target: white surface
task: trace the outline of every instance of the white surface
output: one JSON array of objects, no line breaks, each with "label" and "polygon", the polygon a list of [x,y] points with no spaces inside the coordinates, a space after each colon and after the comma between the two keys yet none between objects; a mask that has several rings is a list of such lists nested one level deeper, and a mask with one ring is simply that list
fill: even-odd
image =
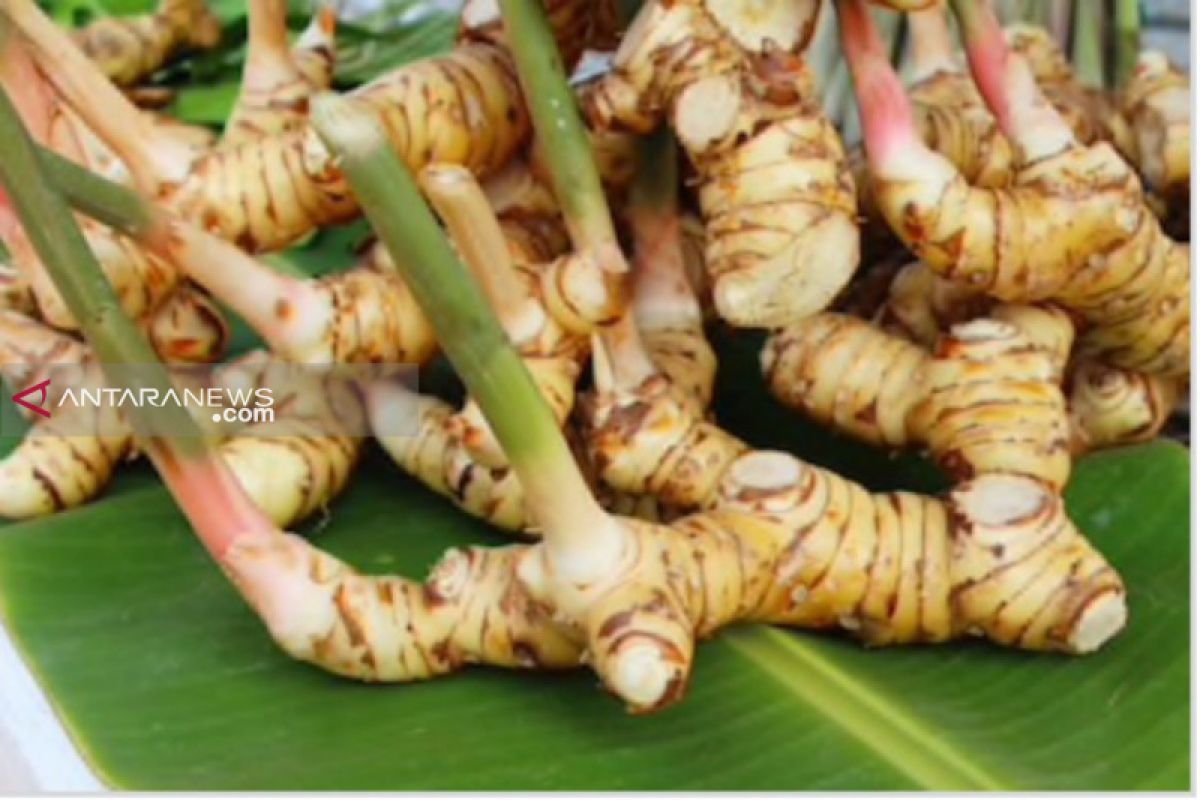
[{"label": "white surface", "polygon": [[105,789],[83,762],[45,697],[19,656],[4,628],[0,625],[0,794],[37,791],[68,792],[94,792]]}]

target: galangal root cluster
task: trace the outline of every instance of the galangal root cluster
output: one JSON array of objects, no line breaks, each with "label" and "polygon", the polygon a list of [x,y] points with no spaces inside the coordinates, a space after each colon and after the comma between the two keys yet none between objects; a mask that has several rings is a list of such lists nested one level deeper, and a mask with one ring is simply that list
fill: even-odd
[{"label": "galangal root cluster", "polygon": [[[711,511],[735,509],[799,525],[800,537],[788,551],[794,571],[824,579],[792,589],[796,616],[780,620],[815,626],[841,625],[873,643],[942,639],[968,632],[1031,649],[1089,650],[1124,624],[1123,590],[1119,578],[1069,523],[1058,494],[1070,471],[1065,403],[1057,385],[1056,355],[1012,323],[985,318],[956,328],[931,359],[903,340],[890,340],[863,321],[821,314],[778,336],[765,355],[773,387],[786,386],[810,414],[869,441],[896,446],[920,437],[957,483],[947,502],[905,495],[871,495],[851,482],[780,453],[753,450],[726,431],[689,413],[657,375],[636,387],[599,389],[587,442],[603,480],[624,491],[655,494],[675,508]],[[906,584],[938,610],[927,624],[889,625],[888,618],[865,609],[903,608]],[[1015,566],[1033,551],[1046,572],[1037,588],[1025,583],[1037,571]],[[1062,318],[1039,314],[1030,327],[1062,325]],[[1079,558],[1076,571],[1046,566],[1062,558],[1062,564]],[[977,560],[990,548],[991,567]],[[838,572],[839,563],[866,570]]]},{"label": "galangal root cluster", "polygon": [[[397,578],[368,578],[295,537],[264,537],[226,557],[234,577],[248,586],[287,581],[258,599],[259,610],[270,619],[282,619],[272,596],[300,597],[310,612],[272,627],[277,640],[291,654],[342,674],[373,681],[409,681],[445,674],[471,662],[518,668],[567,668],[583,660],[635,711],[650,711],[678,698],[685,687],[696,641],[735,621],[750,620],[815,628],[841,627],[873,644],[942,641],[970,633],[1022,648],[1090,652],[1125,624],[1124,588],[1115,572],[1073,527],[1055,490],[1066,477],[1065,407],[1054,384],[1052,356],[1028,343],[1011,325],[982,321],[959,332],[964,353],[947,355],[948,372],[980,370],[981,352],[1015,346],[1014,366],[989,369],[999,387],[1031,374],[1044,384],[1044,403],[1061,424],[1043,433],[1025,423],[1020,397],[1006,409],[1012,430],[995,434],[989,445],[973,446],[967,422],[943,446],[966,453],[975,476],[960,482],[945,501],[903,493],[871,495],[860,486],[784,453],[752,450],[729,434],[692,416],[660,375],[630,390],[600,388],[586,436],[603,479],[623,492],[657,495],[677,507],[695,510],[667,526],[601,516],[597,523],[612,525],[618,546],[611,575],[579,584],[555,577],[562,568],[546,544],[449,552],[424,584]],[[969,395],[945,397],[943,413],[992,414],[994,410],[973,408]],[[1040,457],[1057,452],[1047,469]]]},{"label": "galangal root cluster", "polygon": [[853,4],[843,4],[843,37],[863,100],[866,141],[874,190],[881,213],[904,244],[935,274],[999,300],[1018,303],[1053,301],[1079,320],[1078,355],[1119,368],[1170,377],[1185,376],[1190,369],[1189,248],[1168,238],[1147,205],[1136,173],[1107,143],[1082,146],[1054,110],[1042,100],[1025,62],[1008,54],[997,26],[968,50],[976,78],[1004,133],[1014,144],[1018,161],[1011,185],[998,189],[974,187],[950,162],[927,147],[917,137],[908,100],[870,28],[868,16]]},{"label": "galangal root cluster", "polygon": [[839,135],[823,115],[802,55],[820,6],[810,2],[768,4],[768,10],[754,10],[747,4],[686,0],[648,3],[632,23],[614,57],[613,71],[584,94],[584,109],[594,125],[646,133],[665,119],[690,157],[698,181],[697,197],[706,228],[705,264],[711,276],[714,304],[723,318],[738,326],[773,327],[824,309],[851,278],[859,258],[854,188]]},{"label": "galangal root cluster", "polygon": [[[1123,580],[1070,518],[1063,497],[1075,460],[1096,449],[1154,439],[1188,389],[1190,370],[1189,245],[1170,236],[1188,218],[1190,120],[1184,75],[1150,52],[1117,94],[1083,86],[1049,33],[1026,25],[1002,31],[986,5],[951,0],[966,53],[959,53],[940,0],[873,3],[909,15],[912,79],[902,86],[863,0],[649,0],[627,21],[613,2],[539,1],[560,62],[572,69],[588,50],[613,51],[610,70],[575,88],[577,107],[554,111],[584,122],[593,162],[564,177],[544,101],[529,92],[527,0],[468,0],[452,50],[332,93],[337,4],[318,3],[307,30],[291,38],[283,0],[250,0],[242,91],[219,136],[136,108],[123,92],[191,50],[215,46],[220,27],[201,0],[164,0],[152,15],[97,21],[71,37],[28,0],[11,0],[1,12],[0,83],[38,145],[118,186],[137,213],[81,207],[76,219],[121,308],[166,364],[211,366],[176,379],[245,396],[272,387],[272,419],[207,430],[219,459],[197,466],[174,466],[121,409],[62,406],[63,375],[81,389],[106,385],[99,347],[11,203],[0,204],[0,230],[10,261],[0,265],[0,375],[15,390],[52,377],[49,420],[30,416],[30,432],[0,463],[0,518],[28,518],[79,506],[99,496],[124,461],[149,456],[211,553],[287,655],[361,681],[412,682],[475,664],[526,669],[589,668],[633,712],[657,711],[685,695],[698,643],[737,621],[841,632],[874,647],[978,638],[1025,650],[1085,655],[1111,642],[1128,621]],[[335,506],[366,446],[364,431],[415,481],[518,540],[510,546],[451,549],[422,581],[364,574],[284,529]],[[713,418],[720,366],[704,326],[711,321],[767,330],[760,363],[771,395],[810,419],[881,449],[926,452],[952,486],[943,496],[874,491],[790,453],[754,448]],[[466,317],[427,280],[436,260],[406,259],[350,144],[370,143],[397,182],[411,180],[421,207],[404,206],[405,240],[445,248],[492,313]],[[804,54],[821,13],[835,14],[862,121],[862,147],[849,147],[828,118]],[[311,277],[278,266],[269,255],[365,213],[378,235],[348,268]],[[406,376],[446,355],[469,390],[459,405],[417,388]],[[240,316],[263,346],[226,361],[230,335],[223,308]],[[458,338],[485,341],[494,322],[500,342],[472,367]],[[379,369],[355,383],[332,378],[339,365]],[[475,392],[506,375],[512,396]],[[514,415],[528,422],[528,442],[512,436]]]},{"label": "galangal root cluster", "polygon": [[[882,330],[873,330],[880,338],[890,334],[928,349],[934,348],[941,334],[955,324],[990,313],[1019,324],[1035,321],[1040,314],[1055,313],[1061,321],[1056,330],[1045,328],[1042,339],[1053,343],[1053,350],[1064,365],[1059,371],[1071,414],[1071,449],[1078,456],[1089,450],[1147,440],[1156,436],[1170,417],[1187,386],[1186,378],[1123,369],[1085,358],[1071,358],[1075,328],[1061,310],[1052,305],[1025,306],[1002,303],[974,289],[938,276],[920,262],[911,262],[896,272],[872,316]],[[789,392],[788,386],[780,384],[781,398]]]}]

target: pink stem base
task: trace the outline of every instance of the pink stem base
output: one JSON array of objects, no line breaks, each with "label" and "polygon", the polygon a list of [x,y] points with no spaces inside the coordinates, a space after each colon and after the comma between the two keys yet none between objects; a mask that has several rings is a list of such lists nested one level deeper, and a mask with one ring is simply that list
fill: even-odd
[{"label": "pink stem base", "polygon": [[911,105],[898,76],[893,69],[865,0],[839,0],[837,4],[843,49],[853,77],[863,127],[864,141],[873,172],[885,172],[887,164],[912,153],[920,144],[917,138]]},{"label": "pink stem base", "polygon": [[278,533],[278,529],[250,500],[229,470],[216,454],[183,455],[170,443],[159,440],[146,443],[147,454],[201,542],[216,561],[223,563],[225,555],[236,540],[245,535],[269,535]]}]

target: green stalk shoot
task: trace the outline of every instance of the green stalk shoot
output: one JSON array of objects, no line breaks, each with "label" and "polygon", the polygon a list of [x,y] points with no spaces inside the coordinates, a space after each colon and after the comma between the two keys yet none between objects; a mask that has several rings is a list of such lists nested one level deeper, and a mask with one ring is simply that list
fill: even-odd
[{"label": "green stalk shoot", "polygon": [[[117,297],[102,272],[62,196],[56,192],[42,166],[43,161],[6,92],[0,91],[0,144],[6,156],[0,160],[0,179],[12,208],[50,276],[95,353],[110,383],[140,394],[145,389],[164,395],[175,388],[157,356],[130,320],[121,311]],[[129,406],[130,421],[142,445],[206,547],[219,559],[239,533],[273,527],[247,498],[219,458],[206,434],[180,404]]]},{"label": "green stalk shoot", "polygon": [[327,94],[315,100],[311,117],[318,132],[338,159],[370,222],[391,254],[394,264],[430,320],[447,355],[474,400],[478,404],[521,481],[531,512],[541,527],[546,546],[557,563],[572,561],[584,570],[608,568],[620,547],[614,523],[596,503],[552,414],[480,290],[444,236],[406,166],[394,155],[375,116],[352,100]]},{"label": "green stalk shoot", "polygon": [[1114,87],[1121,87],[1128,81],[1136,66],[1141,48],[1141,29],[1140,10],[1138,0],[1115,0],[1115,12],[1116,46]]},{"label": "green stalk shoot", "polygon": [[1093,1],[1075,3],[1074,29],[1072,39],[1072,58],[1077,76],[1084,85],[1093,88],[1103,88],[1105,84],[1104,36],[1105,26],[1103,17],[1104,9],[1102,3]]},{"label": "green stalk shoot", "polygon": [[536,0],[500,0],[502,15],[517,66],[523,93],[529,105],[539,146],[550,171],[554,188],[576,249],[591,256],[605,273],[610,289],[620,294],[623,276],[628,268],[620,249],[601,182],[581,118],[552,34],[540,2]]}]

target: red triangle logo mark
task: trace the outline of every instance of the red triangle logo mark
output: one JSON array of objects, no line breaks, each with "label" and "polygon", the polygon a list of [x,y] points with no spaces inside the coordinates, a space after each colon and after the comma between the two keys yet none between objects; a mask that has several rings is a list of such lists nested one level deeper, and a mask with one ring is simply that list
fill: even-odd
[{"label": "red triangle logo mark", "polygon": [[[48,379],[29,387],[13,395],[11,399],[16,404],[47,418],[51,416],[50,412],[41,406],[47,401],[47,390],[50,380]],[[24,399],[35,392],[41,393],[36,405]]]}]

